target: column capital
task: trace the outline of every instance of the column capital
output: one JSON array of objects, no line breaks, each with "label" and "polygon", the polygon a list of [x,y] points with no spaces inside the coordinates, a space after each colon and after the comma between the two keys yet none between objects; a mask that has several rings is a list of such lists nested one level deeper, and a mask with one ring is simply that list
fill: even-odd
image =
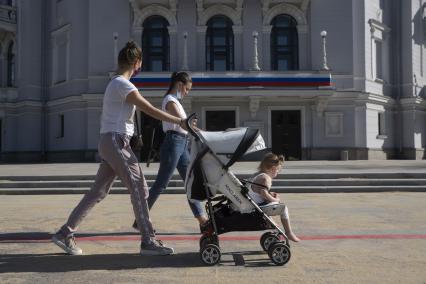
[{"label": "column capital", "polygon": [[199,25],[196,27],[197,33],[206,33],[207,29],[207,26],[203,26]]},{"label": "column capital", "polygon": [[270,34],[272,29],[272,25],[263,25],[262,28],[262,33],[265,34]]},{"label": "column capital", "polygon": [[243,26],[241,25],[234,25],[233,27],[232,25],[233,31],[235,34],[242,34],[243,32]]},{"label": "column capital", "polygon": [[177,26],[173,25],[174,26],[168,26],[168,30],[169,34],[176,34],[177,32]]},{"label": "column capital", "polygon": [[299,34],[304,34],[308,33],[308,29],[309,29],[308,25],[297,25],[297,30]]}]

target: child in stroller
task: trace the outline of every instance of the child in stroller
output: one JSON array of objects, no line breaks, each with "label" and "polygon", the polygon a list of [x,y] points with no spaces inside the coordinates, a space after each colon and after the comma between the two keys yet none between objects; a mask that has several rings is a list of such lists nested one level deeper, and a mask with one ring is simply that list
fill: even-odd
[{"label": "child in stroller", "polygon": [[188,130],[192,137],[190,155],[190,161],[185,180],[185,187],[189,200],[206,201],[206,211],[208,215],[207,225],[203,226],[202,235],[200,239],[200,258],[206,265],[214,265],[220,262],[221,254],[219,243],[219,235],[230,231],[259,231],[269,230],[260,237],[261,248],[267,252],[272,262],[278,265],[283,265],[289,261],[291,255],[288,238],[284,231],[277,226],[271,217],[266,214],[252,198],[249,193],[252,182],[248,180],[238,179],[229,169],[238,159],[245,155],[266,149],[265,144],[258,130],[245,127],[229,129],[225,131],[212,132],[204,131],[195,131],[192,127],[191,121],[196,114],[192,114],[186,121]]},{"label": "child in stroller", "polygon": [[254,176],[249,194],[253,200],[259,205],[263,212],[270,216],[275,216],[279,215],[286,234],[289,240],[296,242],[301,240],[296,236],[292,230],[287,206],[280,202],[280,198],[276,192],[271,192],[270,189],[272,185],[272,179],[276,177],[284,164],[284,157],[281,155],[277,155],[269,151],[263,158],[258,168],[259,172]]}]

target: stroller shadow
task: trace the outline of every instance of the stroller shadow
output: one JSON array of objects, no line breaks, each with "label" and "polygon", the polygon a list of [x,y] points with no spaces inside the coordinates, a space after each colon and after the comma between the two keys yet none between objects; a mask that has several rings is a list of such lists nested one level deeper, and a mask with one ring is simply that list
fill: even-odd
[{"label": "stroller shadow", "polygon": [[185,253],[168,256],[142,256],[138,254],[104,254],[90,255],[72,256],[61,254],[18,254],[0,255],[0,273],[50,272],[64,272],[75,271],[98,270],[124,270],[146,268],[156,268],[163,267],[167,268],[194,267],[203,266],[199,258],[198,253]]},{"label": "stroller shadow", "polygon": [[270,260],[267,254],[263,251],[240,251],[236,252],[231,252],[223,253],[224,256],[229,255],[233,256],[233,261],[226,261],[222,260],[220,264],[235,263],[234,266],[255,267],[271,267],[276,266]]}]

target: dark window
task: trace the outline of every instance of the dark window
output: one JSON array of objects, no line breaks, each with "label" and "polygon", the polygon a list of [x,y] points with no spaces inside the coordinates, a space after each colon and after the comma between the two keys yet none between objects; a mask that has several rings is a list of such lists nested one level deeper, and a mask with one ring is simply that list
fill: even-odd
[{"label": "dark window", "polygon": [[64,114],[60,114],[59,116],[58,127],[57,134],[57,138],[63,138],[65,133],[65,129],[64,129],[65,127]]},{"label": "dark window", "polygon": [[286,15],[279,15],[274,18],[271,23],[272,27],[271,36],[271,69],[274,70],[284,71],[289,70],[298,70],[299,67],[298,62],[298,42],[297,23],[295,19],[290,16]]},{"label": "dark window", "polygon": [[231,110],[227,111],[206,111],[206,130],[209,131],[221,131],[225,130],[229,128],[235,128],[236,126],[236,117],[235,112],[234,110]]},{"label": "dark window", "polygon": [[386,135],[385,120],[385,114],[383,112],[379,112],[378,115],[378,135],[380,136],[384,136]]},{"label": "dark window", "polygon": [[301,160],[301,112],[298,110],[287,110],[283,111],[279,110],[273,110],[271,113],[271,124],[272,152],[279,154],[283,154],[287,160]]},{"label": "dark window", "polygon": [[375,40],[376,50],[376,78],[379,79],[383,79],[383,71],[382,66],[383,68],[382,53],[382,43],[383,42]]},{"label": "dark window", "polygon": [[207,22],[206,43],[206,66],[207,70],[214,71],[225,71],[234,70],[234,37],[232,27],[232,21],[224,16],[215,16]]},{"label": "dark window", "polygon": [[14,46],[13,43],[10,43],[8,50],[7,59],[7,86],[9,87],[13,87],[15,84],[15,55],[13,51]]},{"label": "dark window", "polygon": [[[0,118],[0,154],[2,151],[2,121]],[[1,161],[1,157],[0,155],[0,159]]]},{"label": "dark window", "polygon": [[143,62],[142,69],[145,71],[152,71],[157,72],[170,70],[170,62],[169,58],[170,48],[170,43],[168,29],[168,24],[167,20],[160,16],[152,16],[144,21],[143,26],[142,44],[143,56]]}]

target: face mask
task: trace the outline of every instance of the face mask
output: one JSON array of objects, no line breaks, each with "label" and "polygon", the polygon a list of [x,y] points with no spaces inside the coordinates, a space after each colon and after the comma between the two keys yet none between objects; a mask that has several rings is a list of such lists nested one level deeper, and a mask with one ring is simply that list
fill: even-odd
[{"label": "face mask", "polygon": [[178,100],[182,99],[182,95],[180,91],[178,90],[176,94],[177,99],[180,99]]},{"label": "face mask", "polygon": [[133,71],[133,72],[131,76],[132,77],[134,77],[140,72],[141,68],[134,70]]}]

